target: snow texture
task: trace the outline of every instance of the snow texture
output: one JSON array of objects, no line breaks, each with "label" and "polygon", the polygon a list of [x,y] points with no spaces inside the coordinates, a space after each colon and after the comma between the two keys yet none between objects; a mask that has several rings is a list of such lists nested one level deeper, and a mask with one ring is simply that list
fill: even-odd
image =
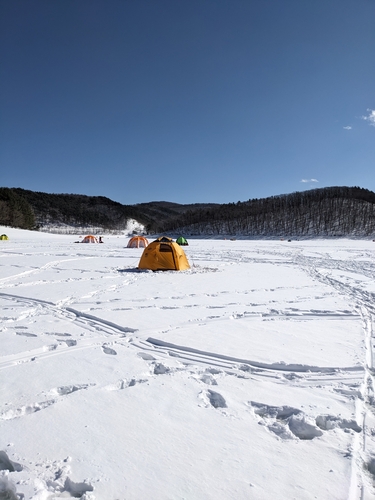
[{"label": "snow texture", "polygon": [[265,241],[190,239],[185,251],[192,268],[182,272],[151,272],[136,269],[143,249],[126,249],[127,238],[122,235],[107,235],[104,244],[91,245],[75,244],[73,236],[32,232],[0,227],[11,239],[0,242],[0,364],[1,386],[0,428],[0,499],[48,500],[78,497],[82,500],[205,499],[331,499],[368,500],[375,497],[375,413],[374,382],[375,242],[361,240]]}]

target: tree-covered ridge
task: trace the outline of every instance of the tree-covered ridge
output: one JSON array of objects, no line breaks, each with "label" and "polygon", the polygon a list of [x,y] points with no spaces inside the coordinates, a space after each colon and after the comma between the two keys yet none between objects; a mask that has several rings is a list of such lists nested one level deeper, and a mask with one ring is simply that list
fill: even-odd
[{"label": "tree-covered ridge", "polygon": [[[74,227],[94,227],[112,231],[120,231],[125,228],[129,219],[134,219],[145,227],[148,232],[158,232],[165,222],[176,217],[185,211],[192,208],[206,206],[206,204],[186,205],[168,202],[154,202],[131,205],[124,205],[101,196],[90,196],[78,194],[52,194],[41,192],[36,192],[19,188],[0,188],[4,191],[3,202],[0,206],[0,224],[29,229],[42,229],[51,225],[63,224]],[[27,225],[21,221],[13,199],[17,200],[24,205],[24,212],[28,211],[32,218],[27,219]],[[215,204],[207,204],[211,208]]]},{"label": "tree-covered ridge", "polygon": [[165,225],[164,230],[173,230],[192,235],[239,235],[259,237],[299,236],[347,236],[351,235],[366,236],[375,235],[375,193],[371,191],[357,187],[330,187],[301,192],[221,205],[217,208],[189,211]]},{"label": "tree-covered ridge", "polygon": [[146,217],[134,207],[127,205],[123,205],[108,198],[99,196],[90,196],[75,194],[52,194],[40,192],[35,192],[14,187],[13,191],[27,200],[34,212],[36,224],[39,229],[51,223],[61,223],[73,226],[95,226],[110,230],[120,230],[125,227],[128,219],[133,218],[145,225],[149,225],[153,222]]}]

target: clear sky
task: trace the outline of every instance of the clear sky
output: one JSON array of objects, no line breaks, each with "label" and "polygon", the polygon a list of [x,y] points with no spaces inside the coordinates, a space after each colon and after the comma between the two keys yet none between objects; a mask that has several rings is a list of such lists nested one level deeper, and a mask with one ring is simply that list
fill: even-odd
[{"label": "clear sky", "polygon": [[1,0],[0,5],[0,84],[1,116],[0,185],[53,193],[74,193],[105,196],[124,204],[161,200],[183,203],[210,202],[235,202],[327,186],[358,186],[375,191],[375,0]]}]

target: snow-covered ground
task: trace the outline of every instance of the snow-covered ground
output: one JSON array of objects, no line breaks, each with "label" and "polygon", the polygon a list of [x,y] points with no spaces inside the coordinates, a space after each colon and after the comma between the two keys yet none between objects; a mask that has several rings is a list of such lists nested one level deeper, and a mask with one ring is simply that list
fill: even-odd
[{"label": "snow-covered ground", "polygon": [[268,241],[190,240],[185,250],[192,268],[183,272],[137,271],[142,249],[126,249],[128,237],[106,236],[103,244],[76,244],[74,236],[45,234],[0,227],[11,239],[0,242],[0,289],[1,321],[0,498],[44,500],[70,497],[100,500],[162,500],[273,499],[366,500],[374,498],[375,456],[374,342],[375,292],[375,242],[355,240]]}]

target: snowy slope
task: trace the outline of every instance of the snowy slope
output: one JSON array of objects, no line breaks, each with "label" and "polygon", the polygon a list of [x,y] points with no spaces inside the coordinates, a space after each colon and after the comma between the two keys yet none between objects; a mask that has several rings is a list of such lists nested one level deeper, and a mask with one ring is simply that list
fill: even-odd
[{"label": "snowy slope", "polygon": [[358,240],[264,241],[191,240],[185,250],[192,268],[186,272],[153,272],[136,270],[143,249],[127,249],[125,236],[106,236],[104,244],[76,244],[74,236],[45,234],[0,227],[11,239],[0,242],[1,376],[0,443],[0,488],[11,498],[40,500],[71,497],[95,500],[198,499],[374,499],[375,451],[375,428],[373,382],[373,346],[375,306],[375,242]]},{"label": "snowy slope", "polygon": [[98,227],[88,226],[86,227],[70,225],[63,223],[50,223],[42,225],[42,231],[45,233],[49,233],[71,235],[77,235],[96,234],[94,235],[112,234],[131,235],[135,233],[137,234],[141,234],[145,233],[145,229],[144,225],[135,220],[130,218],[126,223],[122,230],[115,230],[105,229],[102,227]]}]

